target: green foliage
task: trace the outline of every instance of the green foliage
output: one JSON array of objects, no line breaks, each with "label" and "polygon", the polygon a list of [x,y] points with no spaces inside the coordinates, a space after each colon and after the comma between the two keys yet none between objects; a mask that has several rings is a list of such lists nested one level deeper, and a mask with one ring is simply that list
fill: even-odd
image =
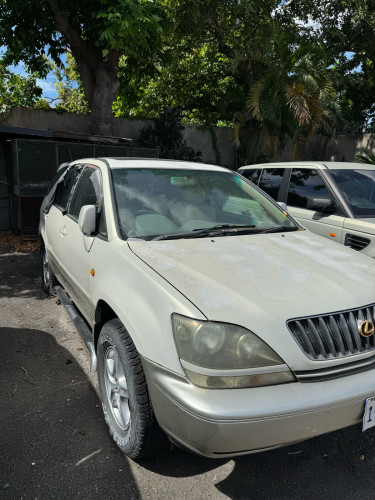
[{"label": "green foliage", "polygon": [[0,60],[0,109],[1,113],[7,113],[14,107],[33,107],[39,100],[42,94],[42,89],[37,84],[37,76],[34,74],[27,76],[22,76],[12,73]]},{"label": "green foliage", "polygon": [[181,123],[181,110],[167,108],[158,118],[153,120],[155,123],[144,128],[140,131],[140,136],[137,141],[141,147],[155,148],[159,148],[159,154],[160,158],[195,161],[197,162],[201,161],[201,152],[195,152],[191,147],[187,146],[183,138],[182,132],[184,128]]},{"label": "green foliage", "polygon": [[[112,105],[119,87],[118,72],[119,61],[121,56],[132,62],[131,67],[149,64],[161,44],[161,39],[164,10],[160,2],[149,0],[61,0],[0,0],[0,44],[6,47],[4,58],[5,64],[23,62],[32,71],[38,72],[42,76],[46,75],[48,67],[45,58],[46,49],[48,56],[58,67],[62,67],[62,55],[70,50],[78,66],[82,85],[90,112],[90,128],[94,133],[111,134]],[[76,93],[73,86],[66,85],[60,89],[63,97],[61,106],[75,111],[74,97],[83,97]],[[85,106],[82,98],[77,109]]]},{"label": "green foliage", "polygon": [[79,72],[75,61],[71,54],[67,52],[66,59],[66,63],[64,67],[60,69],[57,65],[54,66],[54,70],[56,79],[55,85],[57,92],[57,103],[55,107],[57,111],[64,111],[83,114],[89,113],[89,108],[82,84]]},{"label": "green foliage", "polygon": [[[334,125],[339,119],[338,111],[335,106],[336,96],[327,69],[326,55],[322,47],[314,45],[302,46],[292,51],[288,42],[285,32],[277,23],[273,23],[270,39],[265,42],[262,52],[258,54],[258,60],[264,64],[264,70],[259,79],[254,82],[250,89],[246,107],[248,111],[247,120],[255,119],[259,124],[254,125],[258,130],[259,134],[250,134],[249,140],[256,140],[258,146],[253,148],[252,158],[245,155],[247,161],[258,162],[258,156],[268,158],[275,156],[280,146],[287,141],[293,144],[293,158],[297,155],[304,138],[316,133],[330,134]],[[243,125],[239,120],[237,127]]]},{"label": "green foliage", "polygon": [[298,43],[323,43],[327,53],[327,61],[333,83],[338,95],[338,101],[342,110],[343,117],[346,121],[361,124],[363,132],[369,126],[375,117],[375,82],[373,77],[375,62],[375,46],[374,42],[375,20],[375,0],[338,0],[334,2],[327,0],[319,0],[312,2],[308,0],[301,0],[297,2],[288,2],[283,5],[283,10],[289,15],[301,19],[305,24],[300,24],[297,39]]},{"label": "green foliage", "polygon": [[355,159],[358,160],[359,163],[370,164],[371,164],[375,165],[375,156],[370,150],[366,150],[362,153],[364,154],[355,154]]},{"label": "green foliage", "polygon": [[[62,64],[61,56],[73,46],[62,31],[64,21],[75,32],[75,36],[91,45],[91,51],[120,51],[130,57],[142,59],[154,52],[155,46],[160,45],[162,28],[161,21],[164,15],[162,7],[158,3],[147,0],[83,0],[79,2],[71,0],[1,0],[0,5],[0,43],[6,47],[5,64],[16,63],[22,61],[33,71],[44,74],[49,70],[44,56],[46,50],[50,59],[61,68]],[[54,12],[54,4],[57,10]]]}]

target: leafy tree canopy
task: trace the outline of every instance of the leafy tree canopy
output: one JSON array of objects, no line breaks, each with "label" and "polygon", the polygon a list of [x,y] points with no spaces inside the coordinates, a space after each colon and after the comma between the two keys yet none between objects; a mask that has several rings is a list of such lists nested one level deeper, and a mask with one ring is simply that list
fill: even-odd
[{"label": "leafy tree canopy", "polygon": [[112,115],[112,104],[119,86],[118,73],[118,66],[121,55],[126,56],[135,66],[135,61],[143,62],[150,61],[161,43],[162,25],[164,11],[160,3],[149,0],[82,0],[78,2],[69,0],[0,0],[0,43],[7,48],[4,57],[4,64],[23,62],[31,71],[35,71],[42,75],[47,73],[47,67],[44,55],[47,46],[48,55],[56,65],[62,66],[61,55],[69,50],[74,58],[78,67],[83,87],[92,116],[92,128],[97,131],[110,133],[109,120]]},{"label": "leafy tree canopy", "polygon": [[27,106],[34,106],[39,102],[42,94],[42,89],[37,84],[37,74],[32,74],[28,76],[22,76],[12,73],[0,60],[0,112],[7,113],[12,107]]}]

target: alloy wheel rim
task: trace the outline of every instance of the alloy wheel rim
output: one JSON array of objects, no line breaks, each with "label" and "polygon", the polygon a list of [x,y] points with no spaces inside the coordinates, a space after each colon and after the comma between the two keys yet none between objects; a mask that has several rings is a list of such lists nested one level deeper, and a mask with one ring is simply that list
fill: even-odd
[{"label": "alloy wheel rim", "polygon": [[105,370],[104,374],[106,395],[111,413],[117,424],[122,430],[127,430],[129,426],[131,415],[130,415],[128,387],[122,364],[118,353],[113,346],[109,346],[105,352]]},{"label": "alloy wheel rim", "polygon": [[50,280],[49,268],[48,264],[49,264],[48,260],[48,256],[46,251],[44,249],[43,254],[42,264],[43,268],[43,276],[44,284],[47,286],[49,286]]}]

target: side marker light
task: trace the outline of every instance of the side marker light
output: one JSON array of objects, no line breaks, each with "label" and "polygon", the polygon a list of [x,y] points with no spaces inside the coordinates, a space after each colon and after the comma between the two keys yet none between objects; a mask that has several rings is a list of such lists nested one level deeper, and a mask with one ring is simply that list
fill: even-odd
[{"label": "side marker light", "polygon": [[92,269],[90,271],[91,276],[94,276],[95,275],[95,271],[96,270]]}]

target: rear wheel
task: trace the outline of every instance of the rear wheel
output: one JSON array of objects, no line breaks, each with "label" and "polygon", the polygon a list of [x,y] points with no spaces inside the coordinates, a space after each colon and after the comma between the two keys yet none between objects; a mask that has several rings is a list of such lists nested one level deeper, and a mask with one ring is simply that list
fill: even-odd
[{"label": "rear wheel", "polygon": [[122,451],[131,458],[136,459],[144,458],[156,453],[166,439],[155,419],[140,358],[132,340],[123,325],[118,319],[114,319],[104,325],[99,337],[97,350],[99,387],[105,419],[114,440]]},{"label": "rear wheel", "polygon": [[50,267],[49,261],[48,254],[43,243],[40,248],[41,268],[41,287],[44,292],[50,295],[52,290],[58,283],[58,282],[53,272]]}]

